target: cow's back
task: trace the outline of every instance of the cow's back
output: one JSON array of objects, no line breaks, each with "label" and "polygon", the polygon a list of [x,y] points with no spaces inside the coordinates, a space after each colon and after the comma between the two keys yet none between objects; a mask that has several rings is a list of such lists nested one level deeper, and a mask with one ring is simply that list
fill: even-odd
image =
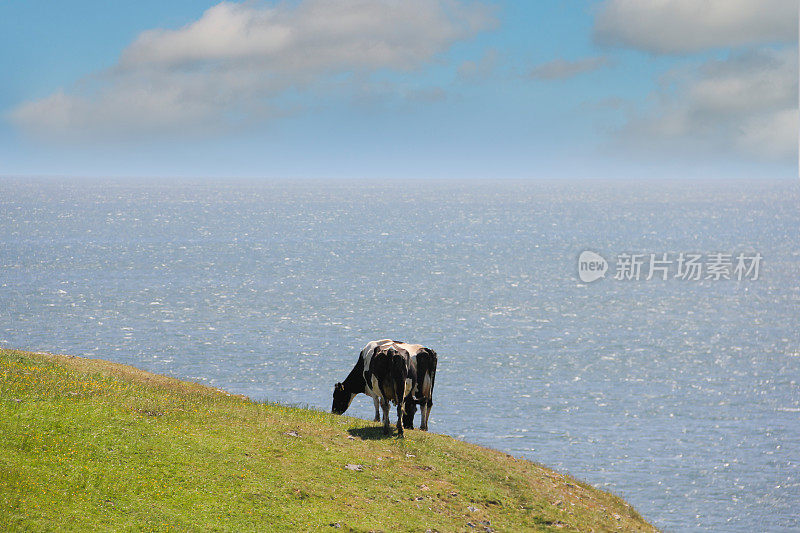
[{"label": "cow's back", "polygon": [[382,339],[368,342],[361,351],[360,357],[363,362],[364,367],[364,371],[369,370],[372,358],[378,348],[394,343],[391,339]]},{"label": "cow's back", "polygon": [[421,350],[425,348],[425,347],[419,344],[409,344],[409,343],[393,341],[395,345],[407,351],[410,356],[414,357]]}]

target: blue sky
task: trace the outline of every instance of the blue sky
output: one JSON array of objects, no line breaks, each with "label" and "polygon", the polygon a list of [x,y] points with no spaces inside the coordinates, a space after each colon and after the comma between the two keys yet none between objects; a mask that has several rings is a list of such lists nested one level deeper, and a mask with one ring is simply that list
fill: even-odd
[{"label": "blue sky", "polygon": [[11,0],[0,4],[0,67],[5,74],[0,90],[0,175],[326,178],[610,178],[791,177],[797,175],[797,3],[793,0],[711,0],[701,3],[690,0],[518,1],[404,0],[302,0],[283,2],[140,1],[136,2]]}]

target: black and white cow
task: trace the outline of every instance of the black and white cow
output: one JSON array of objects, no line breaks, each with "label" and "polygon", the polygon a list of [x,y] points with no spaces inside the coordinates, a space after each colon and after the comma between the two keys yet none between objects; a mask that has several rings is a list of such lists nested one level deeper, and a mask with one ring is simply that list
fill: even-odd
[{"label": "black and white cow", "polygon": [[[398,431],[402,436],[402,428],[413,428],[413,419],[416,409],[416,405],[420,405],[422,413],[421,430],[427,430],[437,363],[437,356],[434,351],[421,345],[383,339],[378,341],[371,341],[362,350],[355,366],[344,381],[335,385],[333,396],[332,412],[338,414],[345,412],[357,394],[363,393],[374,398],[375,404],[375,421],[379,420],[379,404],[384,408],[384,429],[388,432],[388,406],[390,401],[398,404]],[[397,382],[401,377],[403,381],[402,388]]]},{"label": "black and white cow", "polygon": [[332,411],[335,414],[343,414],[348,408],[357,394],[362,393],[372,397],[374,401],[375,412],[374,421],[380,421],[380,411],[379,409],[380,401],[377,395],[373,394],[371,390],[367,385],[364,379],[364,360],[367,356],[371,357],[377,347],[394,342],[390,339],[381,339],[383,340],[371,341],[364,346],[360,353],[359,358],[356,364],[344,381],[336,384],[334,389]]},{"label": "black and white cow", "polygon": [[432,397],[438,359],[436,352],[431,349],[418,344],[395,343],[397,347],[408,351],[412,360],[412,371],[415,377],[412,388],[411,394],[406,401],[404,421],[404,427],[413,429],[413,420],[417,405],[420,405],[421,417],[420,430],[428,431],[428,422],[431,408],[433,404]]},{"label": "black and white cow", "polygon": [[397,405],[397,428],[399,437],[403,437],[403,422],[407,398],[410,399],[413,387],[416,380],[413,372],[410,353],[393,343],[377,347],[371,357],[364,358],[364,378],[368,388],[379,398],[383,414],[384,434],[390,434],[389,412],[390,402]]}]

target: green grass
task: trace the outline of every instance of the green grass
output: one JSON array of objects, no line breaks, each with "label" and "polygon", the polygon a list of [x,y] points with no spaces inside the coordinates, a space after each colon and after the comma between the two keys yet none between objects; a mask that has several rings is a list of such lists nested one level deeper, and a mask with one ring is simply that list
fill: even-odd
[{"label": "green grass", "polygon": [[[195,383],[188,383],[99,360],[0,349],[0,530],[94,531],[98,530],[281,531],[496,531],[655,531],[628,505],[619,498],[531,462],[444,436],[410,429],[404,439],[383,436],[378,423],[275,404],[258,403]],[[345,465],[361,465],[361,471],[348,469]]]}]

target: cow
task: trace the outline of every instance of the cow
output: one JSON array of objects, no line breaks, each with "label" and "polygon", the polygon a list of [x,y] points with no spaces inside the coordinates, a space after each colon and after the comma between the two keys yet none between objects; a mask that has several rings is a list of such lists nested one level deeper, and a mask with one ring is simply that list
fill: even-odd
[{"label": "cow", "polygon": [[371,341],[364,346],[360,353],[359,358],[356,364],[344,381],[336,384],[334,389],[332,411],[335,414],[343,414],[348,408],[357,394],[363,393],[373,398],[375,411],[374,421],[380,421],[379,399],[367,385],[364,379],[364,360],[367,356],[371,357],[377,347],[384,345],[393,343],[392,339],[381,339],[383,340]]},{"label": "cow", "polygon": [[402,438],[404,431],[403,423],[407,398],[411,397],[412,390],[416,379],[412,372],[411,357],[408,351],[393,343],[377,347],[371,357],[364,358],[364,379],[367,386],[379,399],[383,413],[383,422],[384,434],[390,434],[389,411],[390,402],[397,405],[397,423],[398,437]]},{"label": "cow", "polygon": [[[436,352],[421,345],[383,339],[370,342],[363,348],[355,365],[345,380],[335,385],[333,396],[332,413],[343,414],[357,394],[364,393],[372,397],[375,403],[375,421],[380,420],[378,405],[384,406],[384,429],[388,432],[388,401],[398,404],[398,432],[402,436],[402,428],[413,429],[413,419],[417,404],[421,406],[421,429],[427,431],[437,362]],[[392,381],[402,374],[401,364],[406,367],[401,399],[400,386]],[[377,366],[373,366],[377,354]]]},{"label": "cow", "polygon": [[412,372],[415,377],[411,393],[406,402],[404,422],[404,428],[413,429],[413,420],[417,405],[420,405],[421,417],[420,430],[428,431],[428,422],[433,401],[432,400],[438,357],[435,351],[421,345],[396,342],[396,346],[409,352],[412,359]]}]

